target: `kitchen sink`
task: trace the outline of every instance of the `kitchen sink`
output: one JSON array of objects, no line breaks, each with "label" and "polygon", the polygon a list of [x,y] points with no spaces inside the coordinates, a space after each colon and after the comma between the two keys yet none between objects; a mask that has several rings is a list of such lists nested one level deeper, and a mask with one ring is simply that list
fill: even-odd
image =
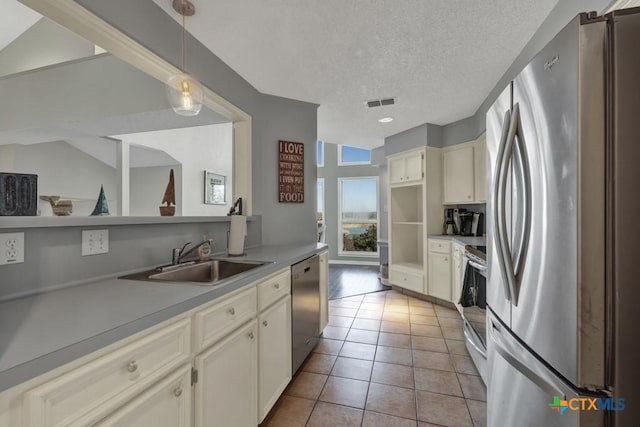
[{"label": "kitchen sink", "polygon": [[239,260],[217,259],[213,259],[208,261],[198,263],[163,267],[148,271],[133,274],[121,277],[121,279],[152,281],[187,282],[207,286],[215,286],[221,284],[224,280],[267,264],[267,262],[259,261]]}]

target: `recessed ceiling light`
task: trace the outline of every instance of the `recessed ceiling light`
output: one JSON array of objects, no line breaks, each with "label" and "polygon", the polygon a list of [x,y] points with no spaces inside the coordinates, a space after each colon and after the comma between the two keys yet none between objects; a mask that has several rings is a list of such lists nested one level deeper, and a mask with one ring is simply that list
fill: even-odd
[{"label": "recessed ceiling light", "polygon": [[378,120],[381,123],[388,123],[393,121],[393,118],[391,117],[385,117]]}]

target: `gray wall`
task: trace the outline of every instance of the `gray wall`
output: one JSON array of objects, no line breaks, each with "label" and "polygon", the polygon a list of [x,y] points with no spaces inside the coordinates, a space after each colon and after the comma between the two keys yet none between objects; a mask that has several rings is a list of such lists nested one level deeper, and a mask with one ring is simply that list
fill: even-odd
[{"label": "gray wall", "polygon": [[[163,224],[86,227],[56,227],[21,230],[1,230],[1,233],[19,231],[25,232],[25,263],[5,266],[0,266],[0,301],[6,299],[24,294],[47,290],[65,284],[131,270],[171,263],[172,248],[179,247],[188,242],[200,242],[204,235],[215,240],[214,252],[225,251],[229,223]],[[109,254],[81,257],[81,233],[83,229],[97,229],[109,229]],[[248,223],[247,245],[260,244],[261,222],[258,217]]]},{"label": "gray wall", "polygon": [[[197,40],[187,34],[186,71],[193,75],[209,88],[252,116],[253,154],[253,201],[254,213],[263,215],[264,225],[263,242],[267,244],[316,241],[315,208],[315,183],[316,179],[315,156],[317,105],[265,95],[260,93]],[[114,0],[107,2],[99,0],[78,0],[79,3],[168,62],[179,66],[181,54],[179,41],[182,33],[181,26],[150,0]],[[278,179],[276,157],[278,139],[288,139],[305,143],[307,154],[305,162],[305,203],[295,206],[277,203],[276,188]]]},{"label": "gray wall", "polygon": [[[338,145],[329,143],[324,143],[324,167],[317,168],[318,172],[318,178],[324,178],[325,223],[326,227],[325,240],[329,247],[329,258],[333,261],[352,261],[377,262],[379,258],[366,257],[338,256],[340,234],[339,225],[338,177],[378,177],[380,172],[380,168],[368,165],[338,166]],[[386,194],[386,183],[378,182],[379,194]],[[378,205],[379,213],[381,213],[384,201],[379,196]],[[380,237],[381,232],[382,216],[380,215],[380,223],[378,227]]]},{"label": "gray wall", "polygon": [[578,14],[582,12],[592,11],[601,12],[615,1],[609,0],[560,0],[512,64],[506,71],[473,116],[452,123],[444,126],[443,139],[443,146],[448,146],[476,139],[485,129],[485,114],[499,95],[541,49],[567,24]]},{"label": "gray wall", "polygon": [[26,31],[0,51],[0,76],[2,76],[62,62],[68,61],[94,55],[95,49],[94,44],[78,36],[74,33],[46,18],[42,18]]}]

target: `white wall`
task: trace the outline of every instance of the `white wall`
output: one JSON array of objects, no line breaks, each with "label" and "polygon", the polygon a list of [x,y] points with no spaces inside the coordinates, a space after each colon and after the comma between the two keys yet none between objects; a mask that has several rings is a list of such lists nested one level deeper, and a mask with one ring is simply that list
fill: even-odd
[{"label": "white wall", "polygon": [[[232,150],[233,128],[231,123],[220,124],[113,136],[116,138],[131,143],[162,150],[182,164],[182,182],[180,187],[182,198],[178,198],[180,184],[176,181],[176,201],[184,216],[225,216],[231,206],[232,182]],[[207,205],[203,203],[204,185],[204,170],[227,176],[226,187],[227,205]],[[163,185],[162,194],[168,180],[168,173]],[[161,193],[158,203],[163,198]]]},{"label": "white wall", "polygon": [[[88,216],[94,209],[101,185],[104,185],[109,210],[113,215],[117,210],[117,184],[116,170],[62,141],[58,141],[43,144],[27,145],[10,145],[0,146],[0,172],[6,172],[38,174],[38,195],[58,195],[65,199],[70,199],[74,202],[72,216]],[[43,216],[52,215],[52,211],[48,202],[38,202]]]},{"label": "white wall", "polygon": [[[160,216],[159,208],[169,179],[170,170],[174,168],[174,174],[176,193],[176,201],[181,200],[182,194],[182,167],[178,165],[173,166],[139,167],[130,169],[130,216]],[[182,216],[182,203],[177,203],[175,216]]]}]

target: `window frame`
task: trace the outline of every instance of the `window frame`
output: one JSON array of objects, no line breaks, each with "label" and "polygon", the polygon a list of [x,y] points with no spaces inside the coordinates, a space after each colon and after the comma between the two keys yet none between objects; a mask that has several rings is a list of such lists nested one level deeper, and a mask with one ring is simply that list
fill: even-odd
[{"label": "window frame", "polygon": [[[316,144],[316,167],[324,167],[325,163],[325,159],[326,155],[325,150],[325,145],[324,141],[320,140],[318,140]],[[322,154],[322,160],[320,163],[318,160],[318,150],[320,150]]]},{"label": "window frame", "polygon": [[[360,257],[367,258],[375,258],[379,257],[379,249],[377,243],[380,237],[380,204],[379,181],[379,176],[359,176],[355,177],[337,177],[338,183],[338,256]],[[343,223],[342,216],[342,194],[343,192],[342,183],[346,181],[353,181],[356,180],[374,180],[376,183],[376,228],[377,232],[376,237],[376,248],[375,252],[355,251],[345,251],[343,245],[342,227]]]}]

